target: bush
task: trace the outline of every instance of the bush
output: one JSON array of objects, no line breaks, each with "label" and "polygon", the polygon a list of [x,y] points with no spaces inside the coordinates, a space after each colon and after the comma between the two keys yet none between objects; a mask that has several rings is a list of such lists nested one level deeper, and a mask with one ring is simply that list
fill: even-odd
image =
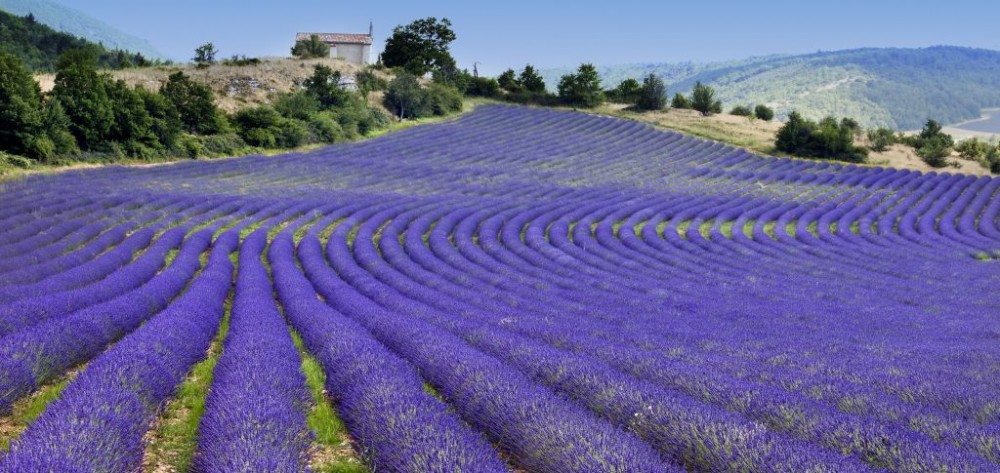
[{"label": "bush", "polygon": [[518,92],[511,92],[503,96],[503,100],[513,103],[526,105],[532,104],[541,106],[552,107],[557,106],[561,104],[561,100],[555,95],[547,93],[535,93],[523,91]]},{"label": "bush", "polygon": [[940,136],[932,136],[934,137],[922,139],[921,145],[916,151],[917,155],[927,164],[932,167],[936,168],[945,167],[948,163],[946,158],[951,155],[952,143],[950,136],[947,138]]},{"label": "bush", "polygon": [[532,65],[528,64],[524,68],[520,74],[517,83],[523,90],[532,93],[546,93],[546,84],[541,76]]},{"label": "bush", "polygon": [[233,122],[241,138],[250,145],[266,148],[273,148],[278,145],[279,137],[283,132],[283,124],[287,120],[272,107],[263,106],[239,110],[233,117]]},{"label": "bush", "polygon": [[754,111],[754,115],[759,119],[766,121],[771,121],[774,117],[774,110],[764,104],[760,104],[755,107]]},{"label": "bush", "polygon": [[443,116],[455,112],[460,112],[463,108],[463,100],[461,94],[454,88],[446,85],[438,84],[431,84],[426,91],[426,103],[432,115]]},{"label": "bush", "polygon": [[182,72],[176,72],[168,77],[167,81],[162,87],[160,92],[177,110],[186,132],[194,134],[202,134],[207,135],[224,132],[227,126],[225,118],[215,105],[213,93],[207,85],[194,82]]},{"label": "bush", "polygon": [[517,79],[516,72],[512,69],[508,69],[502,73],[497,77],[498,85],[504,90],[510,92],[520,92],[522,89]]},{"label": "bush", "polygon": [[248,57],[244,55],[233,55],[231,58],[223,60],[223,65],[228,66],[240,67],[253,66],[261,64],[261,59],[253,57]]},{"label": "bush", "polygon": [[205,148],[196,136],[190,135],[183,135],[178,139],[177,148],[182,154],[182,155],[191,159],[196,159],[204,155],[205,155]]},{"label": "bush", "polygon": [[624,80],[614,89],[605,92],[605,95],[608,101],[626,104],[635,104],[638,100],[641,89],[641,85],[637,80],[629,78]]},{"label": "bush", "polygon": [[996,146],[992,146],[989,148],[985,157],[985,161],[989,168],[992,174],[1000,174],[1000,145]]},{"label": "bush", "polygon": [[635,108],[641,111],[651,111],[662,110],[666,107],[667,101],[667,91],[665,83],[658,77],[651,73],[644,78],[637,100]]},{"label": "bush", "polygon": [[876,152],[885,152],[890,146],[896,142],[894,132],[890,129],[883,127],[878,127],[880,128],[870,130],[867,132],[870,148]]},{"label": "bush", "polygon": [[313,115],[309,118],[308,123],[309,130],[317,142],[328,143],[335,143],[343,141],[346,139],[343,129],[330,112],[321,112]]},{"label": "bush", "polygon": [[746,117],[753,117],[753,111],[747,106],[737,105],[730,110],[730,115]]},{"label": "bush", "polygon": [[676,93],[671,102],[671,107],[677,109],[691,109],[691,103],[687,97],[680,93]]},{"label": "bush", "polygon": [[297,41],[291,50],[292,56],[303,59],[330,57],[331,53],[331,49],[328,45],[321,41],[318,35],[311,35],[308,39]]},{"label": "bush", "polygon": [[24,157],[6,153],[0,150],[0,167],[5,164],[11,167],[23,169],[28,169],[33,165],[32,160]]},{"label": "bush", "polygon": [[279,123],[279,132],[276,136],[277,146],[281,148],[295,148],[307,143],[311,135],[308,125],[303,121],[291,119],[286,119]]},{"label": "bush", "polygon": [[315,96],[305,91],[297,91],[278,94],[273,98],[272,103],[273,108],[284,117],[301,120],[306,120],[320,111],[321,105]]},{"label": "bush", "polygon": [[473,77],[469,79],[465,93],[465,95],[473,97],[478,97],[495,98],[500,96],[500,87],[496,79],[483,77],[477,78]]},{"label": "bush", "polygon": [[376,130],[388,128],[392,122],[392,118],[383,108],[376,106],[370,106],[368,110],[369,112],[369,120],[371,124],[371,129]]},{"label": "bush", "polygon": [[974,161],[978,161],[984,158],[988,152],[991,146],[986,142],[974,137],[963,141],[958,144],[955,149],[963,159]]},{"label": "bush", "polygon": [[388,81],[380,77],[374,72],[374,68],[370,67],[357,73],[355,77],[355,81],[359,91],[363,94],[364,98],[367,98],[367,94],[374,91],[385,91],[388,87]]},{"label": "bush", "polygon": [[248,147],[248,143],[238,134],[234,132],[229,132],[213,135],[193,136],[201,146],[204,154],[211,157],[230,156],[241,154]]},{"label": "bush", "polygon": [[818,123],[803,118],[796,112],[792,112],[787,122],[779,129],[775,145],[778,150],[798,156],[837,160],[851,162],[864,162],[867,158],[867,151],[854,145],[852,128],[844,121],[839,122],[832,117],[825,118]]}]

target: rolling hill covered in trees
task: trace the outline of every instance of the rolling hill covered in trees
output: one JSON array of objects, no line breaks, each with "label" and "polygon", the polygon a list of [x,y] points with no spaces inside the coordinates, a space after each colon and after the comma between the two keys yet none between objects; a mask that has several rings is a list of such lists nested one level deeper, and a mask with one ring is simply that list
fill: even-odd
[{"label": "rolling hill covered in trees", "polygon": [[5,52],[18,57],[31,71],[53,71],[58,59],[64,52],[83,48],[92,49],[97,57],[99,67],[109,69],[118,69],[136,66],[146,66],[152,63],[144,54],[118,49],[109,49],[104,46],[70,34],[57,31],[38,21],[37,17],[29,14],[23,17],[0,11],[0,52]]},{"label": "rolling hill covered in trees", "polygon": [[[651,63],[599,67],[604,87],[611,88],[626,78],[639,78],[652,72],[667,81],[670,92],[688,93],[697,81],[712,85],[727,108],[739,104],[765,103],[775,108],[778,117],[783,119],[794,109],[804,116],[816,119],[829,115],[853,117],[863,126],[887,126],[902,130],[919,129],[929,117],[945,123],[955,123],[979,117],[982,109],[1000,106],[1000,51],[947,46],[936,46],[921,49],[871,48],[817,53],[791,56],[779,55],[716,63]],[[556,84],[559,76],[568,72],[568,68],[542,71],[547,84]]]},{"label": "rolling hill covered in trees", "polygon": [[166,59],[165,55],[158,51],[147,41],[117,29],[78,10],[47,0],[0,0],[0,9],[18,16],[26,16],[31,13],[40,22],[56,30],[97,43],[104,45],[107,49],[119,49],[140,53],[149,59]]}]

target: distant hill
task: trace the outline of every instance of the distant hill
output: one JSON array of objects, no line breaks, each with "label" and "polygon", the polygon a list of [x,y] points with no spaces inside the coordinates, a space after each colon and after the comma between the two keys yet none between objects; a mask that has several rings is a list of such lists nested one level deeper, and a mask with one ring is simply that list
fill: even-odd
[{"label": "distant hill", "polygon": [[49,26],[58,31],[64,32],[93,42],[102,44],[109,49],[118,49],[139,53],[150,59],[167,59],[164,55],[155,49],[149,42],[119,30],[78,10],[47,0],[0,0],[0,9],[19,16],[25,16],[30,13],[40,22]]},{"label": "distant hill", "polygon": [[98,56],[98,67],[106,69],[119,69],[137,66],[147,66],[152,64],[141,54],[117,50],[110,50],[102,46],[68,34],[56,31],[30,17],[21,17],[0,11],[0,50],[19,57],[31,71],[45,72],[54,70],[55,63],[62,53],[70,49],[90,48],[96,51]]},{"label": "distant hill", "polygon": [[[728,109],[734,105],[766,103],[775,108],[780,119],[794,109],[811,118],[829,115],[854,117],[864,126],[884,125],[903,130],[919,129],[929,117],[945,123],[955,123],[979,117],[981,109],[1000,106],[1000,51],[944,46],[918,49],[875,48],[816,53],[807,55],[758,57],[745,60],[706,64],[690,63],[673,64],[655,63],[599,67],[605,88],[611,88],[625,78],[638,78],[651,72],[661,76],[667,83],[671,95],[677,92],[689,93],[696,80],[712,85]],[[552,90],[561,76],[573,69],[543,70],[543,76]]]}]

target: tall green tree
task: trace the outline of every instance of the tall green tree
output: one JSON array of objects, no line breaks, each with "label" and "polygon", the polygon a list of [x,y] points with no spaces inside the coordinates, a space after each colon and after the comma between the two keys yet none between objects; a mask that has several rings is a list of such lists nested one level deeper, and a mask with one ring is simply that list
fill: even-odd
[{"label": "tall green tree", "polygon": [[320,40],[318,35],[312,34],[308,39],[297,41],[291,50],[291,54],[295,57],[302,59],[319,58],[330,57],[331,49],[327,44]]},{"label": "tall green tree", "polygon": [[426,101],[426,95],[421,88],[416,76],[404,72],[396,75],[396,77],[391,81],[384,97],[384,104],[391,110],[401,119],[418,117],[425,113]]},{"label": "tall green tree", "polygon": [[575,74],[570,74],[562,76],[558,88],[560,99],[567,104],[589,108],[593,108],[604,102],[604,94],[599,75],[595,67],[591,64],[581,64]]},{"label": "tall green tree", "polygon": [[28,155],[36,136],[41,132],[43,119],[41,93],[37,84],[22,62],[17,57],[0,51],[0,150],[18,155]]},{"label": "tall green tree", "polygon": [[215,104],[213,94],[210,88],[206,85],[195,82],[182,72],[178,71],[168,77],[167,81],[162,87],[160,92],[173,106],[178,112],[185,131],[196,134],[207,135],[217,134],[225,129],[225,120]]},{"label": "tall green tree", "polygon": [[617,87],[607,92],[606,96],[610,101],[627,104],[634,104],[637,102],[641,87],[640,83],[636,79],[628,78],[619,83]]},{"label": "tall green tree", "polygon": [[203,65],[214,64],[216,61],[216,55],[218,54],[218,50],[212,42],[207,42],[195,49],[195,55],[193,60],[196,64]]},{"label": "tall green tree", "polygon": [[500,88],[510,92],[514,92],[519,91],[521,87],[518,81],[516,72],[512,69],[508,69],[500,74],[497,79]]},{"label": "tall green tree", "polygon": [[315,97],[322,107],[329,108],[340,106],[347,102],[351,94],[340,87],[340,82],[342,78],[342,74],[325,65],[317,64],[314,68],[313,74],[304,81],[305,91]]},{"label": "tall green tree", "polygon": [[546,85],[543,79],[533,66],[529,64],[524,67],[519,76],[518,82],[525,91],[535,93],[544,93],[546,90]]},{"label": "tall green tree", "polygon": [[446,65],[454,65],[455,61],[449,51],[450,44],[456,39],[451,23],[447,18],[439,19],[432,17],[422,19],[416,20],[405,26],[398,26],[394,28],[392,36],[387,40],[385,49],[381,56],[383,64],[389,67],[401,67],[418,77]]},{"label": "tall green tree", "polygon": [[636,103],[636,108],[645,111],[653,111],[665,109],[667,104],[667,89],[664,81],[654,74],[650,72],[643,80]]},{"label": "tall green tree", "polygon": [[107,141],[115,124],[115,113],[107,89],[108,79],[97,72],[97,56],[94,51],[87,49],[69,50],[61,56],[56,64],[57,73],[52,93],[53,98],[59,101],[70,121],[70,130],[81,148],[85,150],[97,149],[103,143]]},{"label": "tall green tree", "polygon": [[715,90],[710,86],[697,82],[692,92],[691,107],[706,117],[714,113],[720,113],[722,108],[721,102],[715,99]]}]

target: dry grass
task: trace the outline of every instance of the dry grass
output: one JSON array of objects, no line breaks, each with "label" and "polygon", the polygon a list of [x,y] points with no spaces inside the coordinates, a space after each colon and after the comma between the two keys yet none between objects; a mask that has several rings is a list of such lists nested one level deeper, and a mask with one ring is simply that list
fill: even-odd
[{"label": "dry grass", "polygon": [[[304,60],[288,58],[262,58],[261,64],[249,66],[227,66],[218,64],[202,69],[189,64],[114,71],[109,71],[112,77],[123,80],[131,86],[142,86],[151,90],[158,90],[171,74],[181,70],[195,81],[209,85],[216,94],[216,101],[220,108],[228,112],[232,112],[246,107],[270,102],[268,97],[275,92],[285,92],[293,90],[312,74],[314,64],[324,64],[346,75],[352,75],[363,69],[361,66],[350,64],[340,59],[327,58]],[[35,76],[43,91],[50,91],[54,85],[54,77],[51,73]]]}]

